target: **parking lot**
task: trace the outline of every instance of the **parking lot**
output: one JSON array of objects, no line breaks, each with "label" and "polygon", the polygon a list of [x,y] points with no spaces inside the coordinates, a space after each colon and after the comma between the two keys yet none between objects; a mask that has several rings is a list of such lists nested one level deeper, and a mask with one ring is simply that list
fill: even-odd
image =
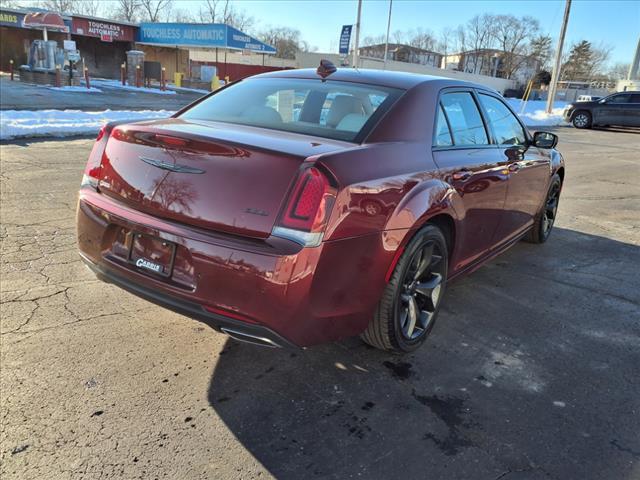
[{"label": "parking lot", "polygon": [[1,145],[1,209],[2,271],[0,477],[8,479],[269,478],[596,479],[640,479],[640,135],[634,132],[559,128],[559,149],[566,157],[567,174],[556,228],[544,246],[521,243],[471,275],[450,285],[440,319],[428,343],[416,353],[400,358],[366,347],[358,338],[298,351],[263,349],[235,342],[195,322],[150,304],[94,279],[76,254],[74,218],[76,195],[92,139],[29,141]]}]

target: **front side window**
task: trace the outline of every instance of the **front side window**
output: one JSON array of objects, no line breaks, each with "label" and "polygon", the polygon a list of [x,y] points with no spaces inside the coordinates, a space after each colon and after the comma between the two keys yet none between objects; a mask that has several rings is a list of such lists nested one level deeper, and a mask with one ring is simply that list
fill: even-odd
[{"label": "front side window", "polygon": [[386,112],[403,91],[399,89],[363,84],[314,79],[270,78],[255,78],[241,81],[202,101],[180,115],[180,118],[221,122],[265,128],[349,141],[353,141],[366,127],[367,122],[374,114]]},{"label": "front side window", "polygon": [[488,145],[488,140],[487,136],[480,113],[470,92],[455,92],[442,95],[441,102],[449,122],[453,139],[454,145],[460,146]]},{"label": "front side window", "polygon": [[483,94],[479,94],[479,99],[486,113],[497,144],[500,145],[524,145],[526,142],[526,135],[521,125],[512,112],[507,108],[505,104],[495,97]]},{"label": "front side window", "polygon": [[617,104],[631,103],[630,102],[631,98],[631,94],[623,94],[621,95],[616,95],[607,99],[606,103]]}]

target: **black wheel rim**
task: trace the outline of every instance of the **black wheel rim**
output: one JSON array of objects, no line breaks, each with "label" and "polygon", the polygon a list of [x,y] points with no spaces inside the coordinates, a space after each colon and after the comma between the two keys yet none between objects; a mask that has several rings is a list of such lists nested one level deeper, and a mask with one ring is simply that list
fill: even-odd
[{"label": "black wheel rim", "polygon": [[403,279],[397,304],[397,313],[402,334],[407,340],[416,340],[426,332],[432,324],[444,290],[445,272],[445,266],[442,253],[436,242],[430,241],[423,245],[413,254]]},{"label": "black wheel rim", "polygon": [[560,187],[560,183],[554,183],[550,191],[548,196],[543,214],[542,223],[543,232],[546,236],[549,233],[554,224],[557,212],[559,197]]}]

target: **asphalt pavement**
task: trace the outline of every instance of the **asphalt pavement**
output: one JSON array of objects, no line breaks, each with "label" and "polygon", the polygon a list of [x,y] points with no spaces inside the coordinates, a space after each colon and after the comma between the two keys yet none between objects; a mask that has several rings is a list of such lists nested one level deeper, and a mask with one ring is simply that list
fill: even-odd
[{"label": "asphalt pavement", "polygon": [[556,228],[544,246],[521,243],[477,271],[449,286],[441,316],[428,343],[415,353],[400,358],[366,347],[358,338],[298,351],[264,349],[235,342],[195,321],[167,311],[96,280],[81,263],[76,252],[74,216],[78,185],[92,141],[87,139],[28,141],[0,145],[1,217],[0,457],[1,479],[91,479],[176,478],[185,479],[324,478],[636,480],[640,477],[640,135],[626,131],[557,129],[567,168]]}]

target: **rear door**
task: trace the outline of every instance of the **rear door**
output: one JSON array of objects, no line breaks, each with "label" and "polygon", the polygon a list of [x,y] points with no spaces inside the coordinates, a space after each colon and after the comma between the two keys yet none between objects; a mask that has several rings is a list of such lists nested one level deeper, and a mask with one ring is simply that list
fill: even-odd
[{"label": "rear door", "polygon": [[507,171],[509,176],[507,197],[503,219],[496,232],[495,242],[499,243],[520,234],[523,230],[531,226],[545,196],[550,174],[550,156],[549,151],[542,150],[528,144],[528,137],[524,128],[515,115],[499,97],[485,92],[479,92],[478,97],[491,132],[494,141],[498,148],[500,159],[498,164]]},{"label": "rear door", "polygon": [[486,254],[493,246],[492,241],[503,214],[506,197],[508,176],[502,173],[497,149],[490,143],[488,133],[472,91],[465,89],[444,91],[441,95],[438,107],[434,143],[433,156],[444,180],[455,188],[458,193],[458,200],[463,205],[456,205],[457,215],[464,217],[462,229],[459,233],[459,248],[455,259],[454,269],[460,269]]}]

